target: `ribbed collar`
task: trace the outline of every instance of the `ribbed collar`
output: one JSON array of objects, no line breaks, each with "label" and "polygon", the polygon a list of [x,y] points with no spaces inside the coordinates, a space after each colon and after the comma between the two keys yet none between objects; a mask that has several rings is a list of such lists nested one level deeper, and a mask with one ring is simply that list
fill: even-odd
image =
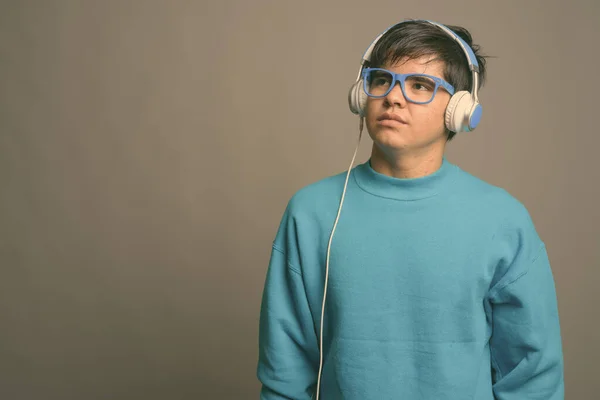
[{"label": "ribbed collar", "polygon": [[419,178],[398,178],[387,176],[376,171],[372,168],[370,159],[364,163],[358,165],[354,170],[353,175],[358,186],[365,191],[374,195],[386,198],[401,200],[417,200],[435,196],[449,186],[453,180],[456,172],[456,166],[448,161],[444,157],[441,167],[433,173]]}]

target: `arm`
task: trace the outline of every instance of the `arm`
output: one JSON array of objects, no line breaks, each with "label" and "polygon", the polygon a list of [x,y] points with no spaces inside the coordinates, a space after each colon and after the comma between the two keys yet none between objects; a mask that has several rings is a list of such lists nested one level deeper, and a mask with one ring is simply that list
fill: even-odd
[{"label": "arm", "polygon": [[260,316],[259,339],[259,357],[257,375],[262,384],[261,400],[289,399],[298,400],[310,399],[316,385],[318,360],[319,355],[317,338],[304,288],[302,276],[299,269],[289,261],[283,251],[276,246],[273,246],[263,294]]},{"label": "arm", "polygon": [[492,289],[489,298],[492,311],[493,331],[490,342],[494,382],[493,389],[496,400],[520,400],[525,399],[564,400],[563,357],[555,286],[545,246],[542,244],[533,260],[515,268],[521,272],[512,279]]}]

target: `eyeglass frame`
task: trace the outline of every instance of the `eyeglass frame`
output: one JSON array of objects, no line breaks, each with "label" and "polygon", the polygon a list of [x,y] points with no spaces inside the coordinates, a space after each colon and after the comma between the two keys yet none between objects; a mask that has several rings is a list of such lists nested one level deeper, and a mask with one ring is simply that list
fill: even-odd
[{"label": "eyeglass frame", "polygon": [[[395,87],[397,82],[399,82],[402,93],[406,100],[416,104],[429,104],[435,97],[440,86],[444,88],[451,96],[455,93],[454,87],[449,83],[443,79],[432,75],[418,73],[398,74],[383,68],[373,68],[367,67],[362,70],[363,85],[363,89],[366,95],[373,98],[382,98],[388,95]],[[431,100],[424,102],[418,102],[410,99],[406,94],[404,85],[406,78],[411,76],[423,76],[431,79],[435,82],[435,86]],[[382,95],[371,95],[367,89],[367,80],[368,76],[371,71],[379,71],[377,70],[389,73],[392,77],[392,83],[386,92]]]}]

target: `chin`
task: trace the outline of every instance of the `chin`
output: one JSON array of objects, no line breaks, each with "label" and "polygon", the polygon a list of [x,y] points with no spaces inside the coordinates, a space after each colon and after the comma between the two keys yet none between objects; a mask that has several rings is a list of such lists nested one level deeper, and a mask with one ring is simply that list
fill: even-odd
[{"label": "chin", "polygon": [[403,149],[410,147],[414,144],[414,138],[409,130],[403,131],[394,129],[386,128],[376,128],[373,133],[370,133],[371,139],[377,144],[382,147],[388,148]]},{"label": "chin", "polygon": [[381,129],[376,131],[371,137],[373,141],[378,147],[384,151],[392,151],[423,150],[427,149],[432,150],[440,146],[444,146],[446,142],[445,136],[427,137],[422,134],[416,133],[411,130],[407,130],[406,132],[402,132],[395,130]]}]

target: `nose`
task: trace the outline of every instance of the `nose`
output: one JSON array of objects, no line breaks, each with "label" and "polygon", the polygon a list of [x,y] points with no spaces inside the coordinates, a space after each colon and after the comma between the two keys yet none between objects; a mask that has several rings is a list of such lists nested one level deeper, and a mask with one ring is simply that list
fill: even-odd
[{"label": "nose", "polygon": [[385,97],[385,102],[387,106],[393,106],[397,105],[401,108],[406,106],[407,101],[401,89],[400,82],[396,82],[395,86],[391,90]]}]

